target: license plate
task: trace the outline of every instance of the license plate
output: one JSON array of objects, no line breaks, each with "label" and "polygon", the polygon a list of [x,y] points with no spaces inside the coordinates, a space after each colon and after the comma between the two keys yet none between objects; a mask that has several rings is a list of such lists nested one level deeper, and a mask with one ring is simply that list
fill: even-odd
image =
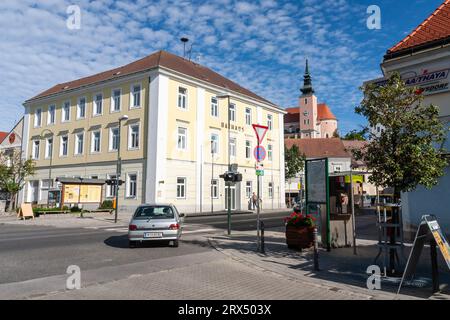
[{"label": "license plate", "polygon": [[145,232],[143,236],[145,238],[160,238],[164,235],[160,232]]}]

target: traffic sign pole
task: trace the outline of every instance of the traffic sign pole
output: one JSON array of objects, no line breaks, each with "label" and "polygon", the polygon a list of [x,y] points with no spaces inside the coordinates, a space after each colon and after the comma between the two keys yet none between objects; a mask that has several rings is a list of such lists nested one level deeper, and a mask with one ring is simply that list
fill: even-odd
[{"label": "traffic sign pole", "polygon": [[[255,133],[257,137],[257,146],[256,153],[255,158],[256,156],[257,165],[262,159],[263,161],[261,153],[260,155],[261,149],[262,149],[260,145],[263,140],[266,133],[269,127],[256,124],[253,124],[253,126]],[[257,251],[260,252],[261,250],[261,229],[260,210],[260,206],[262,201],[260,201],[260,174],[257,174]],[[265,158],[265,153],[264,156]]]}]

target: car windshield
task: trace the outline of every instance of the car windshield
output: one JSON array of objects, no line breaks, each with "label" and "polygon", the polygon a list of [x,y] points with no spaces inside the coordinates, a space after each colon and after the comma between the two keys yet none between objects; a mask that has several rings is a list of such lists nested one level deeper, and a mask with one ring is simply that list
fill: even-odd
[{"label": "car windshield", "polygon": [[135,213],[134,218],[139,219],[173,219],[174,217],[174,213],[173,209],[169,206],[145,206],[141,207],[138,207]]}]

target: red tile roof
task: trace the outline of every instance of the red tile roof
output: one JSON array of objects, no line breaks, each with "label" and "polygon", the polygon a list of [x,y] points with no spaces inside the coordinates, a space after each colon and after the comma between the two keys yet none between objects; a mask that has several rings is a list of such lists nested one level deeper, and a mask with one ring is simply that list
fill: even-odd
[{"label": "red tile roof", "polygon": [[286,108],[285,111],[289,113],[297,113],[297,115],[300,111],[300,108],[298,107],[292,107],[290,108]]},{"label": "red tile roof", "polygon": [[298,123],[300,122],[300,118],[299,113],[288,113],[284,115],[284,123],[294,123],[294,122]]},{"label": "red tile roof", "polygon": [[287,148],[291,148],[294,144],[298,146],[300,152],[304,153],[307,158],[334,157],[341,157],[350,158],[349,154],[346,150],[342,141],[338,138],[313,138],[311,139],[285,139],[285,144]]},{"label": "red tile roof", "polygon": [[[317,105],[318,113],[318,119],[319,121],[326,120],[337,120],[337,119],[328,106],[324,103],[320,103]],[[290,108],[287,108],[284,110],[288,113],[284,116],[284,123],[289,123],[293,122],[300,121],[299,117],[300,109],[299,107],[294,107]]]},{"label": "red tile roof", "polygon": [[401,41],[386,52],[390,54],[403,50],[409,49],[435,41],[450,37],[450,0],[446,0],[423,22],[406,37]]},{"label": "red tile roof", "polygon": [[29,101],[40,98],[49,96],[67,91],[110,80],[159,67],[163,67],[195,78],[249,97],[271,105],[276,106],[273,103],[244,88],[210,69],[201,65],[165,51],[161,50],[141,59],[120,67],[76,80],[56,85],[49,89],[28,100]]},{"label": "red tile roof", "polygon": [[326,120],[337,120],[333,113],[331,111],[329,107],[324,103],[320,104],[318,104],[318,119],[319,121]]},{"label": "red tile roof", "polygon": [[0,143],[4,141],[3,140],[7,137],[9,133],[7,132],[1,132],[0,130]]}]

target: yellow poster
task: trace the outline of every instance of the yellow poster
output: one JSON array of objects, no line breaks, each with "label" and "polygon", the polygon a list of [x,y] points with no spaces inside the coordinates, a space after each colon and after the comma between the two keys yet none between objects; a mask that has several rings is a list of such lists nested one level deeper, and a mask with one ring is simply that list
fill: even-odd
[{"label": "yellow poster", "polygon": [[450,265],[450,254],[449,252],[447,243],[444,241],[440,234],[440,230],[438,231],[433,231],[432,233],[434,237],[436,242],[439,247],[442,254],[448,265],[449,263]]},{"label": "yellow poster", "polygon": [[[353,178],[353,183],[362,183],[364,182],[364,178],[363,175],[354,175],[352,176]],[[350,176],[348,175],[346,176],[345,177],[345,183],[350,183]]]},{"label": "yellow poster", "polygon": [[66,184],[64,191],[64,203],[100,203],[101,201],[102,185],[74,185]]}]

